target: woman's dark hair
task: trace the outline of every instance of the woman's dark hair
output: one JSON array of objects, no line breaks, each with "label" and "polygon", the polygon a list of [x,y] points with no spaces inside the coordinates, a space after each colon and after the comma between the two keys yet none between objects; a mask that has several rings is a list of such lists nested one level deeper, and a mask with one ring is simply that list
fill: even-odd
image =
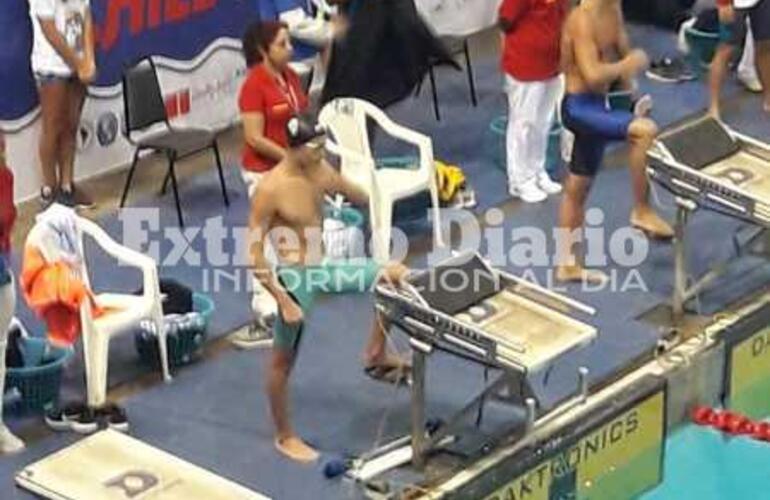
[{"label": "woman's dark hair", "polygon": [[287,28],[286,24],[276,21],[257,21],[248,27],[242,39],[242,50],[248,67],[251,67],[262,62],[262,55],[260,50],[267,52],[270,46],[275,39],[281,29]]}]

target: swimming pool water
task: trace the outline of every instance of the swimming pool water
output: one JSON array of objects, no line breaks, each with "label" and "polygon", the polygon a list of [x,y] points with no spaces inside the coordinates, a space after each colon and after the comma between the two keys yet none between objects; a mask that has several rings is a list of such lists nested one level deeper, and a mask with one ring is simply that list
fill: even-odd
[{"label": "swimming pool water", "polygon": [[642,496],[642,500],[753,500],[770,499],[770,443],[764,443],[744,437],[727,437],[716,430],[694,426],[687,426],[669,436],[666,446],[663,484],[654,490]]}]

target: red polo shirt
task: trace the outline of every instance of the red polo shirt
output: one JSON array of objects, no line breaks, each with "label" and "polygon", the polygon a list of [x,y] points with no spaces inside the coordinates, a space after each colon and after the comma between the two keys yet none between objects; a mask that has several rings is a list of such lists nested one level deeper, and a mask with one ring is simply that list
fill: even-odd
[{"label": "red polo shirt", "polygon": [[[306,110],[308,106],[308,99],[302,88],[299,78],[294,71],[288,68],[284,72],[283,76],[288,88],[283,87],[268,71],[262,63],[251,68],[241,88],[239,98],[239,108],[241,113],[261,113],[264,117],[264,136],[284,148],[288,146],[288,141],[285,129],[287,123],[291,117]],[[245,142],[242,155],[243,168],[250,171],[265,172],[273,168],[277,162],[261,155]]]},{"label": "red polo shirt", "polygon": [[512,24],[511,30],[505,34],[502,62],[502,70],[519,81],[538,81],[550,79],[560,73],[560,48],[562,28],[568,12],[568,0],[503,0],[498,12],[500,19]]}]

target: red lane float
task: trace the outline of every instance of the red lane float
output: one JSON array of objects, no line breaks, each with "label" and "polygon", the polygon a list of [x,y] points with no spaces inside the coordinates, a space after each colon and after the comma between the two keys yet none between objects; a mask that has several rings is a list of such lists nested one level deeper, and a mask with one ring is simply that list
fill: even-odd
[{"label": "red lane float", "polygon": [[691,412],[691,419],[694,424],[705,427],[711,427],[723,433],[733,436],[744,436],[752,438],[759,441],[770,442],[770,422],[754,421],[746,416],[739,413],[726,410],[717,410],[713,408],[704,406],[696,406]]}]

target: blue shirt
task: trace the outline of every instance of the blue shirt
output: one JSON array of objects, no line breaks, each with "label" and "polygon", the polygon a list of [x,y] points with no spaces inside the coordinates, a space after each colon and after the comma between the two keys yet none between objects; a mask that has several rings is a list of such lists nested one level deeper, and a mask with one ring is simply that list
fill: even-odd
[{"label": "blue shirt", "polygon": [[[304,0],[257,0],[257,7],[260,19],[271,20],[278,20],[281,14],[301,7],[308,15],[312,15],[308,1]],[[317,48],[297,40],[293,40],[294,54],[294,61],[302,61],[313,57],[318,54],[319,50]]]},{"label": "blue shirt", "polygon": [[6,260],[6,257],[0,254],[0,286],[4,286],[11,282],[11,276],[9,266]]}]

